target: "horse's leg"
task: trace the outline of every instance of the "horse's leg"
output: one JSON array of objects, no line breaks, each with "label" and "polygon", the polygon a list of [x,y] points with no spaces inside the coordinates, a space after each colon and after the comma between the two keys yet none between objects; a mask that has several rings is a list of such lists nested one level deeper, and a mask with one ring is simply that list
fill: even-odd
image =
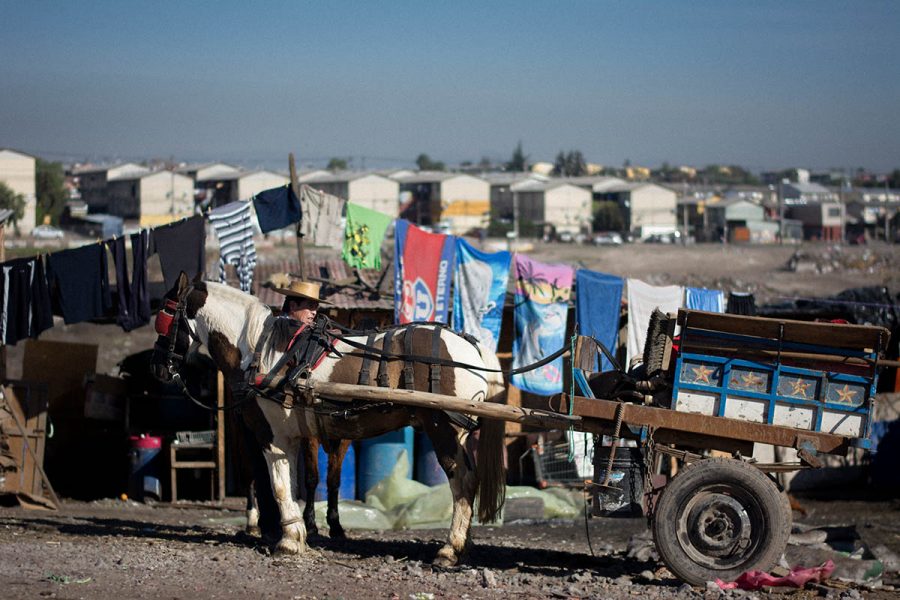
[{"label": "horse's leg", "polygon": [[276,547],[276,551],[291,554],[302,554],[306,548],[306,533],[302,513],[298,504],[299,484],[297,477],[297,462],[299,447],[299,439],[276,431],[264,454],[269,467],[272,489],[281,517],[282,536]]},{"label": "horse's leg", "polygon": [[453,501],[453,509],[448,542],[438,552],[434,562],[436,566],[448,567],[456,565],[462,558],[468,548],[470,540],[470,529],[472,520],[477,481],[471,457],[466,456],[466,450],[457,428],[453,426],[445,413],[440,411],[420,411],[420,420],[434,447],[438,461],[448,477]]},{"label": "horse's leg", "polygon": [[246,513],[247,521],[246,532],[251,535],[260,535],[259,518],[259,508],[256,500],[255,487],[255,482],[251,481],[247,488],[246,507]]},{"label": "horse's leg", "polygon": [[341,478],[342,464],[350,444],[350,440],[339,440],[336,444],[332,441],[324,446],[328,452],[327,493],[327,521],[329,528],[329,536],[334,539],[345,539],[346,535],[340,523],[338,506]]},{"label": "horse's leg", "polygon": [[302,453],[304,462],[304,470],[305,504],[303,516],[308,536],[316,536],[319,534],[315,518],[315,496],[319,478],[318,467],[318,458],[319,440],[315,438],[304,438],[301,442]]}]

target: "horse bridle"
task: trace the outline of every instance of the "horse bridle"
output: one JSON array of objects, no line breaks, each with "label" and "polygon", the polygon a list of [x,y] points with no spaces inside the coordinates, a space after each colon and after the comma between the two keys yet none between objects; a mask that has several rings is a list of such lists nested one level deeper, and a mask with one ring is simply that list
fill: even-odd
[{"label": "horse bridle", "polygon": [[[158,334],[165,337],[168,343],[166,348],[165,367],[171,378],[181,387],[184,394],[195,403],[207,408],[190,394],[179,370],[186,356],[200,346],[201,340],[191,327],[186,313],[187,299],[195,287],[191,285],[178,295],[178,300],[167,299],[163,308],[158,312],[155,328]],[[178,342],[179,327],[183,327],[191,341],[183,354],[179,354],[176,350]],[[181,364],[176,365],[176,360]]]}]

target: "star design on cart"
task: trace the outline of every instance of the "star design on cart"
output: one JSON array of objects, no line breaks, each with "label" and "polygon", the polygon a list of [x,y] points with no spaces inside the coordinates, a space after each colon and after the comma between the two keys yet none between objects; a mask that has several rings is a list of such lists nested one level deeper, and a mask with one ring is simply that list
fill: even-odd
[{"label": "star design on cart", "polygon": [[702,383],[711,384],[710,377],[715,371],[715,369],[705,365],[701,365],[696,367],[692,367],[694,378],[693,383]]},{"label": "star design on cart", "polygon": [[753,373],[749,372],[741,375],[741,386],[744,388],[759,388],[763,386],[764,382],[763,378]]},{"label": "star design on cart", "polygon": [[852,403],[858,391],[850,389],[846,383],[842,389],[835,389],[835,393],[836,393],[838,397],[838,401],[842,403]]},{"label": "star design on cart", "polygon": [[807,391],[812,382],[797,379],[791,383],[792,389],[791,395],[798,396],[803,398],[808,399]]}]

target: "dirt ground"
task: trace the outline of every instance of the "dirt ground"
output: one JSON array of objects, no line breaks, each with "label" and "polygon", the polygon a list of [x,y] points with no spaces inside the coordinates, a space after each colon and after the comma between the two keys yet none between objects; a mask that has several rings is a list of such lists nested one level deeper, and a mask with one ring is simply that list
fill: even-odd
[{"label": "dirt ground", "polygon": [[[242,512],[207,507],[177,508],[107,500],[90,503],[66,503],[59,512],[36,512],[15,508],[0,508],[0,592],[3,598],[341,598],[645,598],[718,598],[719,591],[682,584],[651,556],[647,561],[634,534],[647,533],[644,519],[590,519],[590,551],[584,522],[526,522],[474,529],[474,546],[465,565],[449,570],[432,569],[430,562],[447,534],[442,530],[388,531],[350,531],[350,540],[334,541],[322,537],[312,541],[308,554],[297,557],[271,556],[267,547],[242,532]],[[900,551],[900,525],[897,502],[803,501],[809,514],[794,521],[811,525],[853,525],[868,544],[886,544],[895,552]],[[826,587],[788,592],[790,598],[895,598],[896,573],[885,576],[886,588],[872,591],[836,582]],[[784,593],[731,591],[721,597],[786,597]]]}]

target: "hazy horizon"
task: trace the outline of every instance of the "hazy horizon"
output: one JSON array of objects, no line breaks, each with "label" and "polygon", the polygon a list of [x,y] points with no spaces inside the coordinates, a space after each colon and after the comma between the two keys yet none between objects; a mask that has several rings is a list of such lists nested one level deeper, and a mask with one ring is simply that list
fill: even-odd
[{"label": "hazy horizon", "polygon": [[285,168],[288,151],[296,154],[300,165],[323,165],[331,157],[353,157],[353,167],[410,166],[420,152],[447,163],[508,160],[519,140],[532,161],[551,161],[559,151],[580,150],[588,161],[608,166],[677,164],[738,164],[756,172],[776,168],[867,168],[881,172],[900,167],[900,40],[900,3],[886,2],[630,3],[470,3],[437,4],[332,2],[320,6],[289,2],[186,4],[167,2],[133,5],[105,0],[83,5],[3,1],[0,40],[4,58],[0,63],[0,146],[23,150],[52,160],[173,158],[177,161],[233,161],[249,167]]}]

